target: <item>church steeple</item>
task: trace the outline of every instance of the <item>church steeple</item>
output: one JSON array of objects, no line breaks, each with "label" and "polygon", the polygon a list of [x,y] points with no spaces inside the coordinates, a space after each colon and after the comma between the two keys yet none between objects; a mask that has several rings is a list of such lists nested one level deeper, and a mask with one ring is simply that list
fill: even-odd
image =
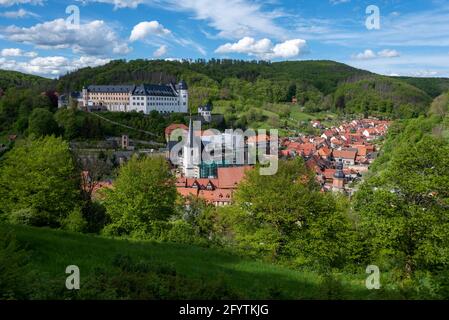
[{"label": "church steeple", "polygon": [[194,127],[191,115],[190,117],[189,122],[188,136],[186,144],[184,145],[183,152],[183,166],[184,176],[190,178],[199,178],[199,167],[200,151],[198,145],[197,147],[198,142],[194,135]]},{"label": "church steeple", "polygon": [[190,116],[189,122],[188,139],[188,145],[186,145],[190,148],[193,148],[194,144],[194,136],[192,120],[191,113]]}]

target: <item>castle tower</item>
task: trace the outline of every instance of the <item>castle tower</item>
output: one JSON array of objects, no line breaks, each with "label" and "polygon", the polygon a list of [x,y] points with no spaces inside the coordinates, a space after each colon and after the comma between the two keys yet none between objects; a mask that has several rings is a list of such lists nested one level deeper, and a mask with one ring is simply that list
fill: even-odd
[{"label": "castle tower", "polygon": [[188,111],[188,88],[186,82],[183,80],[181,80],[178,85],[179,103],[179,111],[185,113],[189,112]]},{"label": "castle tower", "polygon": [[88,106],[88,102],[89,98],[88,93],[87,87],[86,89],[83,85],[81,96],[82,94],[83,107],[87,108]]}]

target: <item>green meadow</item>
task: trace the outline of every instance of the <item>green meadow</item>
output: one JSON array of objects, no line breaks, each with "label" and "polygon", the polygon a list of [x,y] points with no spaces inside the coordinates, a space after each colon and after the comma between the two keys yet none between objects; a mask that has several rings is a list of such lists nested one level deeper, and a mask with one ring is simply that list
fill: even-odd
[{"label": "green meadow", "polygon": [[251,260],[221,249],[197,247],[189,245],[148,241],[134,241],[123,239],[112,239],[98,236],[86,235],[51,229],[1,224],[0,233],[13,233],[21,248],[26,250],[33,275],[40,283],[40,290],[45,290],[47,283],[61,282],[60,287],[64,287],[66,277],[65,270],[68,265],[76,265],[80,268],[81,292],[83,288],[83,279],[95,277],[95,271],[99,268],[106,271],[113,268],[112,263],[117,255],[129,256],[133,261],[159,265],[169,265],[179,276],[198,283],[218,282],[239,293],[239,297],[250,299],[358,299],[387,298],[385,290],[375,291],[366,289],[364,285],[366,274],[355,275],[333,274],[331,278],[314,272],[294,270],[266,262]]}]

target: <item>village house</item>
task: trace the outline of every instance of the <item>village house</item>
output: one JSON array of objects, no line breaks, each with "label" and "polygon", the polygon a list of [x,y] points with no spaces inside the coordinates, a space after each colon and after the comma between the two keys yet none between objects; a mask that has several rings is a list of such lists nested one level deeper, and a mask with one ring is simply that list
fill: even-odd
[{"label": "village house", "polygon": [[231,204],[233,194],[239,183],[243,180],[246,171],[251,169],[251,166],[240,166],[236,167],[223,167],[217,169],[217,178],[196,178],[178,177],[176,181],[176,187],[179,194],[185,198],[190,196],[203,199],[207,202],[216,206],[225,206]]},{"label": "village house", "polygon": [[341,160],[344,166],[351,166],[355,164],[355,162],[357,155],[357,149],[344,149],[340,150],[333,150],[332,155],[334,159],[337,162]]},{"label": "village house", "polygon": [[[280,141],[281,147],[279,153],[280,157],[289,158],[299,156],[303,157],[309,169],[315,172],[317,181],[322,185],[322,190],[338,192],[351,193],[349,186],[351,182],[359,180],[363,173],[367,172],[371,163],[377,158],[377,151],[373,141],[385,135],[388,129],[389,121],[373,119],[361,119],[342,123],[336,127],[328,128],[322,128],[322,132],[317,136],[304,136],[284,138]],[[318,127],[318,121],[310,121],[314,127]]]}]

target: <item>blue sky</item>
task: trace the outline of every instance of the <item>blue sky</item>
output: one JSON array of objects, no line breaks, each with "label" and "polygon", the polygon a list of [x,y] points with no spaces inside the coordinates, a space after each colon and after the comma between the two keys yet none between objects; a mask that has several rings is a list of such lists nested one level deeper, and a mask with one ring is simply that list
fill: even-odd
[{"label": "blue sky", "polygon": [[[113,59],[180,59],[213,58],[265,59],[270,61],[325,59],[338,61],[360,68],[387,75],[449,77],[449,1],[386,0],[372,1],[352,0],[269,0],[265,1],[241,0],[0,0],[0,68],[14,70],[51,77],[55,77],[80,67],[101,65]],[[368,29],[365,21],[374,13],[368,7],[374,5],[379,9],[379,28]],[[79,24],[65,11],[71,4],[79,9]]]}]

